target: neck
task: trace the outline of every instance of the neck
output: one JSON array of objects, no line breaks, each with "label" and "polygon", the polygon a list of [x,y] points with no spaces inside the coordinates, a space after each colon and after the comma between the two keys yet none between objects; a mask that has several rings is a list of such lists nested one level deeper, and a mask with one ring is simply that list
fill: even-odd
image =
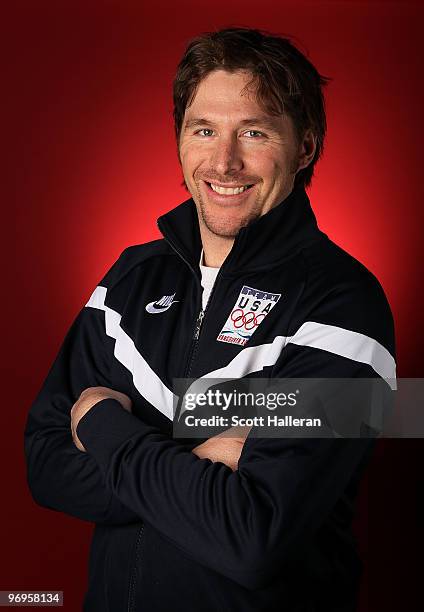
[{"label": "neck", "polygon": [[217,268],[222,266],[222,265],[232,248],[234,241],[234,237],[224,237],[215,235],[202,224],[201,223],[200,228],[201,239],[203,247],[204,263],[205,266]]}]

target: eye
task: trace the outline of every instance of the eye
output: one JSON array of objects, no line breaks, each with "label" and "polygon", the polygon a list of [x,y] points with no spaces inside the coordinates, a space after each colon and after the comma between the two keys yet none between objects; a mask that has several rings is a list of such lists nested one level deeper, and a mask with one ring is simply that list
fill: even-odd
[{"label": "eye", "polygon": [[255,138],[260,137],[265,135],[262,132],[254,130],[249,130],[244,133],[250,135],[249,138]]},{"label": "eye", "polygon": [[[203,128],[199,130],[194,133],[206,137],[211,136],[213,132],[214,131],[208,128]],[[208,134],[204,133],[206,132],[210,132]]]}]

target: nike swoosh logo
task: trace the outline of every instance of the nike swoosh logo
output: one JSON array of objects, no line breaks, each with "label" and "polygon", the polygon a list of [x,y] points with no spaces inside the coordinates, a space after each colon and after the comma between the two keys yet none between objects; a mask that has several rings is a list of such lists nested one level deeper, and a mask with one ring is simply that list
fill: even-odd
[{"label": "nike swoosh logo", "polygon": [[178,300],[173,300],[174,295],[170,296],[164,296],[159,300],[154,301],[149,303],[144,307],[146,311],[151,314],[157,314],[165,311],[169,309],[172,305],[174,303],[178,302]]}]

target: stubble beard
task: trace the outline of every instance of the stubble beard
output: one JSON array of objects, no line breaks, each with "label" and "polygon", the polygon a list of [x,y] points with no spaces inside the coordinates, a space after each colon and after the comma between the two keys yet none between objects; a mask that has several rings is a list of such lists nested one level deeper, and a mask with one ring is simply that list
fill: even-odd
[{"label": "stubble beard", "polygon": [[235,238],[241,229],[260,217],[262,208],[261,206],[260,187],[259,185],[253,206],[243,217],[236,219],[229,219],[225,214],[225,210],[223,210],[222,216],[210,212],[207,205],[202,198],[198,183],[196,182],[197,199],[198,209],[200,213],[200,221],[213,235],[225,238]]}]

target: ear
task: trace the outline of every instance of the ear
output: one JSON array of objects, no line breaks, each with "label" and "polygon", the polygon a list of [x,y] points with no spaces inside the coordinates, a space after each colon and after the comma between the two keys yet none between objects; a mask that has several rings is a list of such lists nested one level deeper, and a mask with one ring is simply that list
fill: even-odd
[{"label": "ear", "polygon": [[311,162],[314,157],[316,150],[316,137],[312,130],[308,129],[304,134],[299,146],[298,159],[298,163],[297,172],[307,167]]}]

